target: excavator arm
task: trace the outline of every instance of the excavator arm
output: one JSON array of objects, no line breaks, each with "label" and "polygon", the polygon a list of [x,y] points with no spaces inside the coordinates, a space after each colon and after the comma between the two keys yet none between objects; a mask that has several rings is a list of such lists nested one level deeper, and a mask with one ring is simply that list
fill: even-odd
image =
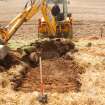
[{"label": "excavator arm", "polygon": [[31,2],[29,6],[29,3],[26,3],[25,7],[22,12],[15,17],[6,27],[0,27],[0,60],[2,60],[8,55],[9,51],[9,49],[7,45],[8,42],[15,33],[23,23],[28,21],[29,20],[40,11],[41,11],[44,18],[44,19],[48,25],[50,32],[50,34],[51,32],[53,36],[56,30],[56,23],[53,16],[52,17],[50,9],[47,5],[46,1],[44,0],[30,0]]},{"label": "excavator arm", "polygon": [[51,11],[47,4],[45,0],[34,0],[36,1],[32,2],[31,3],[28,7],[28,3],[26,3],[24,10],[13,19],[6,27],[0,28],[0,34],[2,38],[2,41],[5,43],[7,43],[9,40],[24,22],[26,22],[31,19],[34,15],[36,15],[39,11],[40,10],[45,20],[49,27],[50,31],[52,34],[53,36],[56,30],[56,23],[54,18],[51,13]]},{"label": "excavator arm", "polygon": [[54,38],[56,31],[56,22],[54,17],[52,15],[50,6],[49,8],[47,4],[45,1],[46,0],[43,0],[42,6],[41,7],[41,11],[45,20],[45,21],[47,24],[49,28],[50,36],[51,34]]},{"label": "excavator arm", "polygon": [[14,34],[23,23],[27,21],[35,15],[39,10],[40,4],[38,4],[34,3],[28,6],[27,7],[28,3],[27,3],[23,11],[14,18],[5,28],[0,28],[0,33],[2,37],[2,41],[5,43],[9,42],[8,41]]}]

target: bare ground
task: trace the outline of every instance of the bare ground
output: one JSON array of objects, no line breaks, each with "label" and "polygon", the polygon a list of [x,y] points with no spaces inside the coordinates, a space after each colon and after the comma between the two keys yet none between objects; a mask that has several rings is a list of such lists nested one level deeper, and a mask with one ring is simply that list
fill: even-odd
[{"label": "bare ground", "polygon": [[[103,28],[103,30],[105,29],[104,23],[105,23],[104,17],[105,17],[103,9],[104,10],[104,0],[99,1],[97,0],[95,1],[95,0],[91,1],[90,0],[86,2],[85,0],[76,1],[72,1],[72,10],[74,19],[73,19],[75,38],[73,39],[76,45],[76,46],[80,50],[72,56],[74,56],[74,59],[77,62],[77,64],[85,68],[85,73],[79,75],[79,78],[77,77],[77,74],[76,75],[74,75],[75,73],[72,71],[73,72],[73,78],[76,79],[76,80],[79,79],[80,83],[81,83],[81,87],[79,87],[79,90],[81,91],[78,92],[69,90],[68,93],[58,93],[56,90],[55,92],[48,91],[48,105],[105,105],[105,38],[100,38],[100,33],[101,33],[100,28]],[[0,73],[0,105],[40,105],[40,103],[38,102],[37,97],[39,93],[38,91],[33,91],[36,90],[36,88],[33,89],[31,92],[25,93],[24,92],[20,91],[17,92],[13,90],[13,87],[11,86],[11,78],[18,75],[20,76],[20,71],[24,71],[25,68],[23,66],[20,65],[16,65],[10,68],[9,70],[7,69],[7,71],[4,71]],[[29,44],[30,42],[33,42],[35,39],[33,37],[35,37],[36,38],[36,31],[37,26],[35,25],[36,23],[33,24],[34,20],[30,21],[30,22],[23,25],[14,36],[10,41],[9,44],[11,48],[15,48],[23,45]],[[2,24],[7,24],[18,13],[18,10],[20,11],[20,6],[19,7],[17,6],[17,7],[13,6],[13,8],[12,7],[11,5],[6,6],[4,8],[5,2],[4,1],[0,1],[0,20]],[[49,66],[50,64],[54,64],[55,66],[59,68],[59,66],[56,66],[62,64],[62,62],[67,62],[67,64],[63,65],[69,68],[70,64],[68,63],[68,61],[62,60],[61,61],[57,60],[55,63],[50,61],[47,61],[48,62],[48,65],[46,65],[46,63],[44,63],[45,66]],[[35,73],[38,73],[36,72],[37,71],[31,70],[31,72],[28,72],[26,76],[29,77],[31,75]],[[15,9],[13,9],[18,7],[19,9],[16,9],[17,12],[14,12]],[[35,85],[34,83],[30,85],[30,84],[28,85],[29,88],[29,85],[31,86],[34,86]],[[25,85],[26,85],[25,82],[27,82],[27,80],[22,81],[24,82]],[[105,35],[105,31],[103,31],[103,36]],[[11,8],[7,11],[7,8]],[[71,69],[67,69],[70,72]],[[21,1],[18,1],[19,4]],[[6,3],[6,5],[7,5],[9,2]],[[21,5],[21,9],[23,5]],[[10,3],[12,3],[12,0],[11,1]],[[35,77],[32,78],[33,80]],[[25,92],[26,90],[23,89]],[[3,11],[6,11],[6,12],[3,12]],[[8,14],[11,13],[11,15]],[[64,67],[64,70],[65,70],[65,67]],[[62,68],[60,68],[62,70]],[[59,69],[57,69],[59,71]],[[74,78],[76,76],[76,78]],[[30,89],[32,89],[32,87]],[[53,66],[50,66],[53,67]],[[38,68],[35,68],[38,69]],[[69,74],[68,74],[69,77]],[[59,88],[62,89],[62,88]],[[67,90],[68,90],[68,87]]]}]

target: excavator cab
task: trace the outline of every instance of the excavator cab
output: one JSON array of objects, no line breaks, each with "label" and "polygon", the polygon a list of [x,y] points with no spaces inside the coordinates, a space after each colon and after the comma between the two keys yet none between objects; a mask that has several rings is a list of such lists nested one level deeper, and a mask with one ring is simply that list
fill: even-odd
[{"label": "excavator cab", "polygon": [[44,21],[43,17],[42,19],[39,19],[38,31],[39,35],[42,34],[42,35],[48,37],[46,36],[51,36],[52,38],[52,36],[60,38],[72,38],[73,34],[72,29],[72,18],[71,13],[68,13],[67,4],[67,0],[47,0],[47,4],[49,5],[51,9],[51,13],[54,18],[55,18],[56,24],[56,28],[55,35],[51,35],[52,33],[50,32],[48,24]]}]

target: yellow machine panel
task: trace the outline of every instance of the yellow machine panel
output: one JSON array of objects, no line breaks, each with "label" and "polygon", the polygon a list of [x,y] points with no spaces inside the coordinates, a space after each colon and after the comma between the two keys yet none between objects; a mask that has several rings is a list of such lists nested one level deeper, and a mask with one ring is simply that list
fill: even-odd
[{"label": "yellow machine panel", "polygon": [[[59,22],[56,26],[56,30],[54,38],[55,37],[60,37],[58,38],[62,37],[67,38],[72,38],[73,33],[72,32],[72,19],[68,20],[70,21],[63,21]],[[48,24],[44,21],[42,22],[40,19],[39,21],[38,28],[38,32],[40,36],[41,34],[45,37],[53,37],[53,35],[51,35]]]}]

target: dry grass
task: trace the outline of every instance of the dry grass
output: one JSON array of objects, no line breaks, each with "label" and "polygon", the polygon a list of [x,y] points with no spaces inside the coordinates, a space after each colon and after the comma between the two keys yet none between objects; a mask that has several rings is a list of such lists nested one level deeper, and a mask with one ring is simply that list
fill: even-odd
[{"label": "dry grass", "polygon": [[[96,56],[95,56],[91,53],[86,53],[89,51],[82,51],[80,48],[79,52],[74,55],[76,61],[78,61],[80,65],[82,65],[86,68],[86,72],[85,73],[81,75],[80,81],[82,82],[81,92],[75,93],[77,92],[70,92],[62,94],[58,93],[48,93],[48,104],[46,105],[105,105],[105,74],[104,57]],[[22,68],[18,66],[15,68],[13,68],[9,71],[4,73],[0,73],[0,78],[7,83],[7,86],[5,88],[1,87],[0,88],[0,105],[40,105],[40,104],[37,99],[37,97],[39,93],[37,92],[28,93],[18,92],[14,92],[11,88],[10,84],[9,83],[9,79],[12,75],[16,73],[16,74],[19,72],[14,72],[20,69],[22,69]],[[78,45],[83,47],[79,41],[78,44]],[[97,44],[99,44],[100,41],[98,41]],[[97,51],[97,48],[96,49]]]},{"label": "dry grass", "polygon": [[[105,39],[99,39],[96,37],[92,38],[88,37],[90,38],[85,38],[79,39],[76,43],[77,47],[80,49],[79,52],[74,55],[75,59],[79,62],[80,65],[84,65],[85,69],[86,67],[86,71],[85,73],[81,75],[81,79],[80,79],[82,83],[81,92],[75,93],[71,92],[63,94],[53,93],[48,93],[48,104],[46,105],[105,105],[105,59],[104,57],[105,55],[102,49],[104,49],[105,45]],[[17,66],[6,72],[0,73],[0,105],[40,105],[36,98],[38,96],[38,92],[27,93],[17,92],[13,91],[11,88],[10,79],[13,75],[18,74],[18,70],[22,69],[21,67]],[[104,21],[105,19],[105,15],[103,10],[105,6],[104,5],[104,0],[100,0],[103,2],[101,2],[97,0],[91,4],[88,0],[87,2],[82,0],[72,0],[72,7],[74,6],[74,8],[72,8],[73,16],[75,18],[75,22],[77,18],[78,19],[89,20],[87,19],[94,20],[100,20]],[[17,46],[21,46],[24,44],[30,43],[30,41],[33,41],[36,36],[36,27],[33,26],[35,25],[26,25],[22,27],[21,27],[15,35],[11,40],[9,45],[13,48]],[[74,24],[74,34],[78,36],[79,35],[95,35],[99,36],[100,34],[100,26],[101,28],[103,24],[104,26],[104,22],[100,23],[96,22],[88,22],[84,21],[84,22],[81,21],[77,23],[79,24]],[[7,24],[8,21],[5,22],[5,20],[11,20],[17,13],[23,9],[23,4],[25,3],[20,3],[22,5],[20,6],[16,5],[16,8],[13,2],[12,1],[16,2],[13,0],[6,0],[9,1],[5,4],[0,2],[0,9],[2,10],[0,16],[1,22],[3,19],[3,23]],[[90,42],[92,42],[92,48],[87,48],[86,45]],[[102,44],[103,46],[104,47],[100,48],[99,44]],[[18,4],[20,2],[22,2],[26,0],[19,1],[17,0]],[[97,6],[98,3],[100,7],[98,9]],[[3,88],[2,86],[4,82],[5,86]],[[37,17],[34,19],[37,20],[36,18],[38,18],[41,16]],[[105,34],[104,30],[103,36]],[[89,6],[89,8],[85,7]],[[35,22],[34,20],[33,23]],[[16,44],[11,44],[14,43]],[[104,28],[105,29],[105,25]]]}]

